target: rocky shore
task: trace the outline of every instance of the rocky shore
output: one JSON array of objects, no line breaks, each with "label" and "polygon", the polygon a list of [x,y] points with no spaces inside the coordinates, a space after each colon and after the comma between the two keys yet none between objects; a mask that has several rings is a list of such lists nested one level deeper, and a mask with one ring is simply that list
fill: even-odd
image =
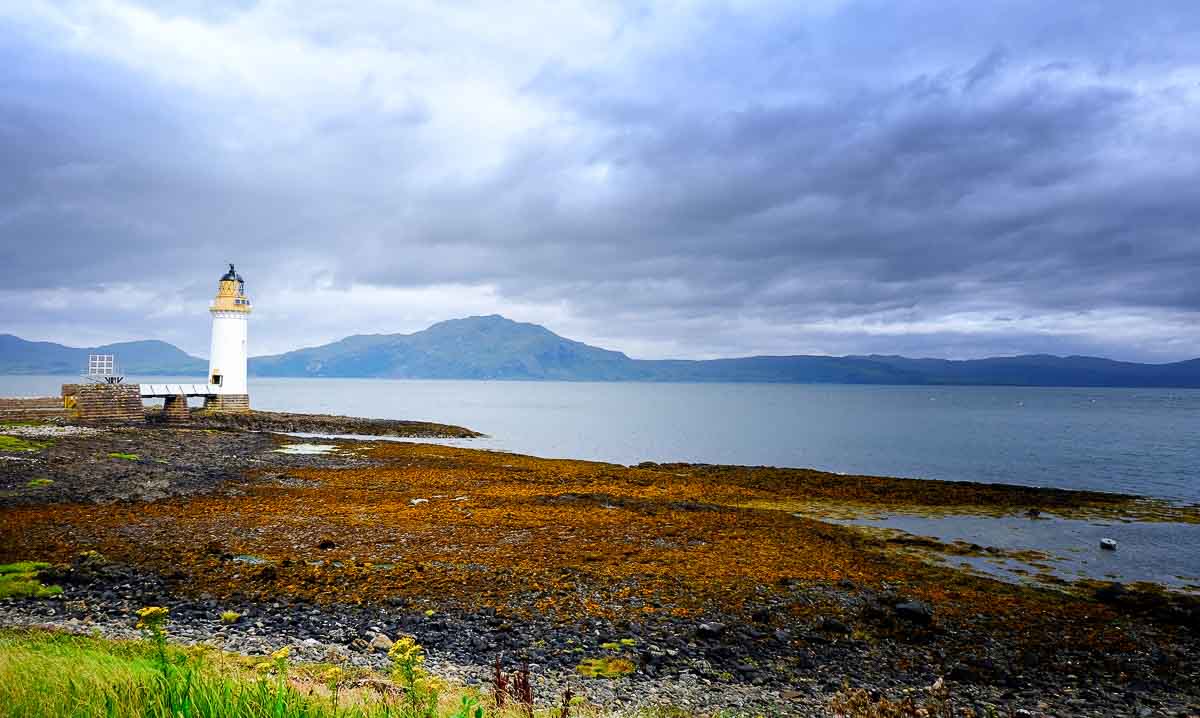
[{"label": "rocky shore", "polygon": [[[345,416],[264,411],[257,410],[239,413],[223,413],[192,410],[189,428],[332,435],[352,435],[368,437],[451,438],[476,438],[482,435],[467,428],[430,422],[350,417]],[[161,410],[148,415],[152,423],[162,423]]]},{"label": "rocky shore", "polygon": [[1078,586],[1066,592],[1005,584],[922,562],[896,551],[895,543],[765,506],[816,498],[863,502],[926,499],[939,505],[1099,510],[1122,502],[1111,497],[908,482],[773,469],[647,465],[635,467],[541,459],[443,446],[387,442],[329,441],[293,454],[303,440],[254,430],[152,427],[133,429],[10,426],[0,432],[13,437],[0,465],[0,561],[50,561],[39,579],[64,589],[55,599],[0,599],[0,626],[46,625],[119,637],[132,635],[133,612],[146,604],[170,607],[173,638],[256,655],[290,644],[302,659],[380,667],[388,640],[410,634],[428,649],[432,669],[452,680],[487,687],[496,659],[510,669],[528,663],[539,702],[554,704],[567,686],[590,702],[623,713],[650,705],[673,706],[687,713],[829,715],[831,702],[857,688],[871,701],[929,700],[931,685],[940,684],[957,715],[1191,715],[1200,713],[1200,608],[1188,597],[1129,586]]},{"label": "rocky shore", "polygon": [[[886,594],[825,588],[861,613],[879,612],[879,620],[895,620],[908,635],[884,642],[865,640],[856,624],[825,616],[800,629],[766,631],[761,624],[676,619],[651,625],[591,619],[568,627],[549,620],[528,619],[515,623],[487,609],[473,614],[430,614],[397,605],[363,607],[288,601],[258,602],[204,596],[182,598],[165,579],[89,556],[44,572],[43,578],[67,589],[55,600],[0,600],[0,626],[52,628],[118,639],[135,638],[134,613],[140,606],[159,605],[170,607],[172,640],[250,655],[265,655],[289,645],[298,660],[386,669],[386,651],[394,637],[413,635],[430,651],[430,670],[450,681],[488,690],[497,658],[508,669],[528,665],[538,703],[553,706],[568,687],[588,702],[624,714],[664,705],[696,716],[722,711],[736,715],[829,715],[830,701],[854,688],[875,696],[910,697],[922,702],[939,679],[949,680],[954,715],[1074,715],[1107,716],[1196,715],[1197,693],[1177,690],[1174,681],[1194,681],[1196,674],[1131,679],[1119,689],[1097,685],[1092,657],[1075,645],[1049,650],[1060,672],[1008,664],[996,657],[1003,648],[982,644],[969,655],[947,656],[941,631],[928,632],[934,613],[931,606]],[[611,680],[583,679],[575,668],[579,652],[625,654],[638,666],[637,672]],[[1181,667],[1191,661],[1182,648],[1175,654],[1152,651],[1122,667],[1145,677],[1160,673],[1163,664]],[[758,664],[782,653],[792,653],[796,674],[785,678],[760,671]],[[240,616],[230,625],[219,614],[232,610]]]}]

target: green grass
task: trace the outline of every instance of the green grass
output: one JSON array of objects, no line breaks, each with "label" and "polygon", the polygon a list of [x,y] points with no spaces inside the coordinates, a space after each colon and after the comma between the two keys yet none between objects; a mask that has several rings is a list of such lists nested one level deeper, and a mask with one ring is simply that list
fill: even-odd
[{"label": "green grass", "polygon": [[357,706],[343,705],[335,712],[332,700],[293,681],[272,675],[258,676],[234,660],[220,654],[191,652],[173,647],[168,648],[164,665],[150,641],[115,641],[53,632],[0,630],[0,702],[5,714],[30,717],[103,716],[111,718],[162,718],[234,716],[252,718],[362,718],[386,715],[383,704]]},{"label": "green grass", "polygon": [[37,571],[50,565],[39,562],[26,561],[7,564],[0,564],[0,598],[22,598],[26,597],[45,598],[62,594],[62,589],[58,586],[45,586],[37,580]]},{"label": "green grass", "polygon": [[111,458],[133,461],[140,460],[140,455],[134,453],[112,452],[107,455]]},{"label": "green grass", "polygon": [[39,451],[50,446],[52,442],[44,441],[32,441],[18,437],[0,434],[0,452],[30,452]]},{"label": "green grass", "polygon": [[0,564],[0,575],[28,573],[35,572],[41,569],[49,567],[49,563],[33,561],[21,561],[7,564]]},{"label": "green grass", "polygon": [[45,478],[41,478],[30,480],[26,485],[30,488],[38,488],[48,486],[54,483],[53,480]]},{"label": "green grass", "polygon": [[235,716],[284,718],[333,716],[332,706],[304,695],[284,682],[269,679],[255,680],[231,672],[214,661],[173,649],[168,652],[169,664],[162,665],[152,645],[143,641],[119,642],[40,631],[23,632],[9,631],[0,634],[0,703],[10,715],[37,717],[64,716],[99,716],[120,717]]},{"label": "green grass", "polygon": [[[382,676],[360,669],[345,668],[345,679],[337,694],[337,701],[322,677],[331,666],[320,664],[285,665],[285,674],[255,672],[254,664],[272,660],[165,645],[165,655],[151,640],[119,641],[34,629],[0,629],[0,714],[34,718],[102,716],[106,718],[525,718],[530,714],[511,703],[497,712],[488,694],[467,688],[446,688],[431,711],[412,709],[402,692],[378,691]],[[600,718],[596,708],[582,704],[572,709],[571,718]],[[557,718],[561,713],[556,709],[537,709],[534,718]]]},{"label": "green grass", "polygon": [[636,668],[630,660],[623,658],[606,656],[597,658],[586,658],[577,665],[576,670],[580,675],[589,678],[602,678],[609,679],[620,678],[634,672]]}]

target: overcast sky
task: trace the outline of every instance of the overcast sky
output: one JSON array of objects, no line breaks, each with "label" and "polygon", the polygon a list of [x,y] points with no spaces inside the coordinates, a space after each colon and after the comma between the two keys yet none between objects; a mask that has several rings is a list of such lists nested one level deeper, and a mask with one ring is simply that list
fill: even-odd
[{"label": "overcast sky", "polygon": [[874,352],[951,357],[1043,352],[1164,361],[1200,356],[1200,2],[888,0],[757,3],[407,2],[30,0],[0,5],[0,190],[1,332],[77,345],[157,337],[206,356],[209,302],[227,262],[236,262],[253,302],[251,353],[271,353],[360,333],[411,332],[446,318],[493,313],[544,324],[560,334],[646,358]]}]

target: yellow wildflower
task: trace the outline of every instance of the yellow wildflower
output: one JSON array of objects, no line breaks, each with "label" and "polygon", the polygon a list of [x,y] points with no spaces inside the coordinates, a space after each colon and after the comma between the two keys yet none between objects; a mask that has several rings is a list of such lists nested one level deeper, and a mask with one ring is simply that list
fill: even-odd
[{"label": "yellow wildflower", "polygon": [[271,658],[276,661],[285,660],[290,654],[290,646],[284,646],[271,654]]},{"label": "yellow wildflower", "polygon": [[388,652],[388,657],[394,662],[407,665],[413,665],[423,663],[425,658],[422,646],[416,642],[414,638],[410,636],[404,636],[394,643]]},{"label": "yellow wildflower", "polygon": [[337,686],[344,678],[344,671],[339,667],[334,666],[321,673],[320,677],[325,684],[331,686]]},{"label": "yellow wildflower", "polygon": [[167,618],[170,609],[164,607],[150,606],[141,608],[137,612],[139,619],[136,626],[137,629],[148,629],[153,630],[161,625]]},{"label": "yellow wildflower", "polygon": [[206,643],[198,643],[187,648],[187,652],[192,656],[199,659],[204,659],[214,650],[212,646]]},{"label": "yellow wildflower", "polygon": [[446,682],[439,678],[431,675],[420,669],[416,669],[415,682],[417,688],[423,692],[435,693],[439,693],[445,690],[449,686]]}]

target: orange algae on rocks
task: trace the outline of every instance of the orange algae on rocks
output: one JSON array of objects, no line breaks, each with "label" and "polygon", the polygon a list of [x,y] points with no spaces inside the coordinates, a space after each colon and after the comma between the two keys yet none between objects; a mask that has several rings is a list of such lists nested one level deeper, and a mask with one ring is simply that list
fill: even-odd
[{"label": "orange algae on rocks", "polygon": [[[987,614],[1001,620],[1017,614],[1028,626],[1080,611],[1070,600],[997,584],[895,554],[885,541],[787,513],[741,506],[750,501],[794,499],[809,487],[801,474],[734,467],[647,466],[630,468],[603,463],[545,459],[442,446],[383,442],[357,445],[373,462],[346,468],[289,468],[286,484],[254,473],[239,493],[216,493],[140,504],[32,506],[7,509],[0,531],[0,557],[36,555],[63,561],[84,548],[98,549],[111,559],[158,571],[186,591],[252,598],[292,597],[320,602],[371,603],[398,597],[418,604],[466,610],[490,607],[515,615],[536,612],[553,617],[614,616],[629,611],[686,616],[712,611],[738,612],[796,585],[826,585],[847,580],[856,586],[892,586],[936,604],[940,616]],[[815,593],[807,600],[788,603],[787,612],[794,617],[839,610]],[[879,493],[870,481],[862,491]],[[1088,614],[1103,621],[1102,610]]]}]

